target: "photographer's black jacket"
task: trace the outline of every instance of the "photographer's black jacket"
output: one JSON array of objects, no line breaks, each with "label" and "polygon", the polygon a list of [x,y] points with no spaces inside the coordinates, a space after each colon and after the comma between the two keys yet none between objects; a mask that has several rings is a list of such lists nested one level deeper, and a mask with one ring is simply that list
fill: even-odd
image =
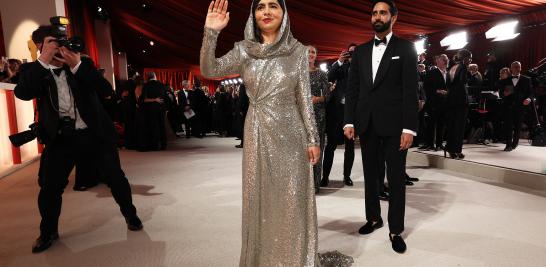
[{"label": "photographer's black jacket", "polygon": [[[74,75],[67,67],[66,70],[67,81],[74,97],[76,106],[81,118],[85,122],[89,129],[100,141],[113,143],[116,142],[117,134],[111,120],[104,109],[98,97],[98,93],[112,88],[104,88],[106,83],[104,78],[96,69],[91,59],[87,58],[81,58],[81,64],[77,72]],[[37,99],[38,113],[38,122],[41,141],[45,144],[56,138],[59,125],[58,100],[57,87],[51,71],[43,67],[37,60],[36,62],[28,63],[21,66],[20,77],[19,81],[15,89],[15,95],[22,100],[28,100]]]}]

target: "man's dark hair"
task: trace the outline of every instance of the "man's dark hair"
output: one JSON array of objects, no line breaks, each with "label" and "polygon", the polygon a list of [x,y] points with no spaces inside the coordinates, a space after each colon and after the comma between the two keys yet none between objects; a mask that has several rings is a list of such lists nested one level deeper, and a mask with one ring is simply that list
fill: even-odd
[{"label": "man's dark hair", "polygon": [[[255,40],[259,42],[259,43],[263,43],[263,41],[264,41],[262,36],[261,31],[259,28],[255,17],[255,13],[259,4],[260,0],[253,0],[252,3],[252,11],[254,30],[254,34]],[[286,12],[285,8],[285,4],[284,0],[277,0],[283,12]]]},{"label": "man's dark hair", "polygon": [[52,36],[53,28],[51,25],[42,25],[32,33],[32,39],[35,44],[42,43],[47,36]]},{"label": "man's dark hair", "polygon": [[372,9],[379,3],[384,3],[388,5],[389,5],[389,10],[391,14],[391,16],[394,16],[398,14],[398,10],[394,2],[389,0],[373,0],[372,3]]},{"label": "man's dark hair", "polygon": [[352,43],[348,45],[347,49],[349,49],[354,46],[355,47],[359,46],[355,43]]}]

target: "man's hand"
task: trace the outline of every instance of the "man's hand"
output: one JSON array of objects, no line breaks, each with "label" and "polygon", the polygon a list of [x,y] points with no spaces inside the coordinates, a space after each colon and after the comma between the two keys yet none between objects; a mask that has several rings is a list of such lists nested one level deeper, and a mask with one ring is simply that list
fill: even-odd
[{"label": "man's hand", "polygon": [[330,88],[329,87],[330,91],[334,91],[336,89],[337,83],[338,82],[331,83],[333,82],[329,82]]},{"label": "man's hand", "polygon": [[426,101],[420,100],[419,101],[419,111],[420,111],[424,108],[425,102]]},{"label": "man's hand", "polygon": [[349,59],[350,55],[348,51],[343,51],[340,55],[338,60],[343,63]]},{"label": "man's hand", "polygon": [[447,90],[446,90],[441,89],[436,91],[437,93],[438,94],[443,95],[447,95],[448,91],[447,93]]},{"label": "man's hand", "polygon": [[63,57],[62,59],[57,57],[55,57],[55,59],[66,64],[71,68],[69,69],[74,69],[80,62],[81,61],[81,57],[80,53],[79,53],[72,51],[65,47],[60,47],[59,49],[61,54]]},{"label": "man's hand", "polygon": [[320,150],[319,146],[313,146],[308,148],[308,154],[310,161],[310,162],[312,165],[316,165],[318,162],[320,158]]},{"label": "man's hand", "polygon": [[413,142],[413,135],[412,135],[408,133],[402,133],[401,137],[400,146],[400,151],[406,150],[410,148]]},{"label": "man's hand", "polygon": [[528,106],[531,102],[531,100],[530,99],[526,99],[523,101],[523,105],[526,106]]},{"label": "man's hand", "polygon": [[354,140],[355,136],[354,131],[354,127],[345,127],[344,130],[344,134],[346,138],[350,140]]},{"label": "man's hand", "polygon": [[50,64],[56,54],[59,53],[59,47],[56,38],[52,37],[46,37],[42,46],[41,54],[40,55],[39,60],[46,64]]}]

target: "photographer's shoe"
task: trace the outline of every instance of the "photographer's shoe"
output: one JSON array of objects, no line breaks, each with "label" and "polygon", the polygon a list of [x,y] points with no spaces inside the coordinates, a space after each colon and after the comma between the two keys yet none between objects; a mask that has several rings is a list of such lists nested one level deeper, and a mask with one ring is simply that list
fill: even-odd
[{"label": "photographer's shoe", "polygon": [[36,240],[32,247],[32,253],[39,253],[44,251],[48,249],[52,245],[54,241],[58,239],[59,237],[58,233],[54,233],[56,234],[48,235],[40,235]]},{"label": "photographer's shoe", "polygon": [[129,217],[131,218],[125,217],[128,229],[131,231],[139,231],[144,228],[143,227],[141,220],[136,215],[133,217]]}]

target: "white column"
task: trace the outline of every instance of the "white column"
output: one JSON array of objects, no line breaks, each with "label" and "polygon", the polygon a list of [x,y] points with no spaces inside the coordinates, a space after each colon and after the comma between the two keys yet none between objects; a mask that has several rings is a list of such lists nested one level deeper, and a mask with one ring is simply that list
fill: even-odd
[{"label": "white column", "polygon": [[118,52],[117,57],[119,73],[118,74],[118,79],[122,81],[128,80],[128,71],[127,54],[124,52]]},{"label": "white column", "polygon": [[100,68],[105,68],[105,74],[106,78],[112,85],[115,90],[114,75],[114,64],[113,49],[111,35],[110,21],[95,20],[95,32],[97,45],[99,56],[99,62]]}]

